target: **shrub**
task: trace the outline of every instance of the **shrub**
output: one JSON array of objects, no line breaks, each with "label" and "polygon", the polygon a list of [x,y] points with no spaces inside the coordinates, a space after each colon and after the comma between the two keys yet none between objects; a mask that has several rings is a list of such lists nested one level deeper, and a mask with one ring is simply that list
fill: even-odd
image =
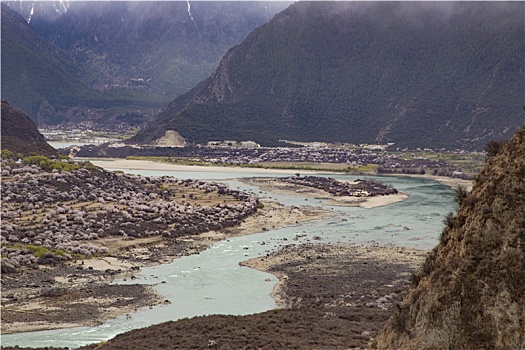
[{"label": "shrub", "polygon": [[454,189],[454,198],[455,202],[459,205],[463,204],[465,199],[468,197],[469,192],[465,186],[461,185],[458,186],[458,187]]},{"label": "shrub", "polygon": [[28,250],[32,251],[33,255],[38,258],[39,257],[43,256],[45,254],[49,253],[49,249],[46,248],[41,246],[28,245],[24,248],[30,249]]},{"label": "shrub", "polygon": [[454,213],[455,212],[449,212],[445,217],[443,221],[446,226],[450,228],[454,228],[455,223],[456,221],[456,217]]},{"label": "shrub", "polygon": [[2,149],[4,150],[1,150],[1,158],[4,159],[13,159],[15,158],[15,154],[11,151],[6,149]]},{"label": "shrub", "polygon": [[487,145],[485,147],[485,151],[487,154],[489,158],[490,158],[496,155],[501,151],[502,147],[504,144],[504,142],[495,140],[488,142]]}]

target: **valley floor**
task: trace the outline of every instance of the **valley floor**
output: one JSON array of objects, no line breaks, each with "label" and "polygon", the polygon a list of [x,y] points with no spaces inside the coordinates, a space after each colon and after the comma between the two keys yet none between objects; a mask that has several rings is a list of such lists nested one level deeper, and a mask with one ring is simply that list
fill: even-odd
[{"label": "valley floor", "polygon": [[[233,172],[271,174],[290,174],[296,170],[290,169],[252,168],[217,166],[191,165],[182,165],[170,163],[147,160],[140,160],[117,158],[100,158],[98,159],[85,159],[91,161],[94,165],[102,166],[107,169],[149,170],[165,170],[181,172],[203,172],[226,173]],[[471,190],[473,181],[471,180],[426,174],[421,175],[417,174],[406,174],[384,175],[382,176],[405,176],[425,178],[437,181],[447,186],[454,188],[460,185],[465,187]],[[322,174],[333,173],[330,171],[299,170],[301,174]],[[360,175],[377,175],[375,172]]]},{"label": "valley floor", "polygon": [[[276,275],[280,281],[274,290],[273,296],[280,309],[250,316],[221,316],[199,317],[132,331],[106,343],[97,345],[96,349],[116,349],[121,344],[128,344],[127,349],[143,349],[144,344],[133,339],[142,338],[151,345],[152,341],[161,343],[168,336],[177,348],[205,348],[210,340],[220,344],[219,348],[235,348],[344,349],[365,347],[387,320],[395,304],[401,300],[410,282],[411,276],[423,262],[428,252],[393,246],[339,246],[316,244],[307,244],[296,247],[286,247],[267,256],[247,261],[244,265]],[[2,276],[2,334],[48,329],[100,324],[111,318],[153,305],[171,302],[156,294],[151,286],[109,284],[118,279],[134,279],[133,275],[140,267],[169,262],[178,257],[190,254],[197,254],[216,241],[234,236],[259,232],[263,227],[269,229],[321,218],[332,214],[310,206],[287,207],[270,200],[264,200],[264,208],[238,226],[219,232],[210,232],[186,238],[182,237],[170,243],[159,237],[111,243],[120,246],[119,255],[96,260],[75,261],[68,266],[29,270],[18,276]],[[190,171],[232,171],[228,168],[185,166],[155,162],[117,159],[93,162],[104,162],[104,167],[113,168]],[[335,200],[328,195],[279,183],[266,183],[260,179],[250,179],[263,190],[291,194],[300,192],[301,196]],[[381,197],[370,205],[383,205],[406,198],[404,194]],[[258,173],[278,173],[291,171],[257,169]],[[346,205],[367,205],[362,201],[354,202]],[[191,331],[196,328],[210,330],[205,332]],[[234,168],[234,172],[254,170]],[[454,187],[457,182],[443,183]],[[265,325],[265,330],[260,330],[261,325]],[[255,335],[247,339],[246,334]]]},{"label": "valley floor", "polygon": [[262,227],[273,228],[321,218],[329,215],[329,213],[309,206],[295,207],[286,207],[274,201],[264,201],[264,208],[245,220],[240,226],[229,228],[220,232],[211,231],[195,236],[168,241],[159,236],[150,238],[113,242],[106,243],[118,246],[118,253],[111,257],[74,261],[65,266],[60,265],[25,270],[21,273],[2,275],[2,334],[61,328],[98,325],[109,319],[135,311],[140,308],[169,302],[156,293],[151,285],[127,285],[109,284],[120,279],[132,279],[140,267],[168,263],[178,257],[191,254],[197,254],[216,241],[230,237],[260,232]]}]

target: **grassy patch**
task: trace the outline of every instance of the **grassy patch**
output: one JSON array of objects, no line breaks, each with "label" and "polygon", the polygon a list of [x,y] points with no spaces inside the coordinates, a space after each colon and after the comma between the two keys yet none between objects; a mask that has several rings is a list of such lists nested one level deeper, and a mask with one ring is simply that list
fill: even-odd
[{"label": "grassy patch", "polygon": [[42,246],[27,245],[25,248],[31,251],[32,251],[33,255],[38,258],[45,254],[50,253],[52,252],[48,249]]}]

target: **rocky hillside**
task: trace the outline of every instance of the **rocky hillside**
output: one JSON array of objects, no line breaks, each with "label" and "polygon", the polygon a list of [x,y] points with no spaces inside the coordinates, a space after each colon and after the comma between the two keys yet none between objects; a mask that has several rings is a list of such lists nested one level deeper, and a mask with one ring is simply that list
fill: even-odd
[{"label": "rocky hillside", "polygon": [[460,205],[457,214],[451,214],[446,218],[440,244],[429,255],[420,273],[414,276],[414,285],[394,316],[377,340],[378,349],[525,349],[525,130],[525,126],[490,159],[476,181],[473,190],[469,193],[458,189],[456,197]]},{"label": "rocky hillside", "polygon": [[524,36],[524,3],[462,2],[455,3],[381,2],[364,3],[346,2],[297,2],[274,17],[270,22],[251,33],[242,43],[227,52],[215,73],[188,93],[174,100],[164,112],[135,138],[136,142],[149,142],[161,136],[166,130],[175,129],[185,138],[200,143],[212,140],[252,140],[267,146],[279,140],[350,142],[357,143],[393,142],[400,146],[481,149],[490,139],[508,139],[523,121],[521,111],[525,77]]},{"label": "rocky hillside", "polygon": [[16,154],[20,153],[27,156],[35,154],[37,155],[58,156],[59,152],[46,142],[43,135],[38,130],[34,122],[25,114],[11,107],[7,101],[3,100],[1,102],[1,151],[8,150]]}]

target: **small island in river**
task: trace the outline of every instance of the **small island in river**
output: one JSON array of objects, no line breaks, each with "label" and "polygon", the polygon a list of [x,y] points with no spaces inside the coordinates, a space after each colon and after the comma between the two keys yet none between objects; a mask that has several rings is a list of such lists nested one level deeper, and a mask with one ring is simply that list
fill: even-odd
[{"label": "small island in river", "polygon": [[309,175],[310,176],[300,176],[300,173],[293,176],[285,177],[244,178],[240,180],[265,190],[288,195],[302,196],[320,199],[326,204],[337,206],[359,206],[365,208],[372,208],[401,201],[407,198],[408,195],[400,192],[391,186],[375,181],[358,179],[353,182],[344,181],[340,181],[333,178]]}]

